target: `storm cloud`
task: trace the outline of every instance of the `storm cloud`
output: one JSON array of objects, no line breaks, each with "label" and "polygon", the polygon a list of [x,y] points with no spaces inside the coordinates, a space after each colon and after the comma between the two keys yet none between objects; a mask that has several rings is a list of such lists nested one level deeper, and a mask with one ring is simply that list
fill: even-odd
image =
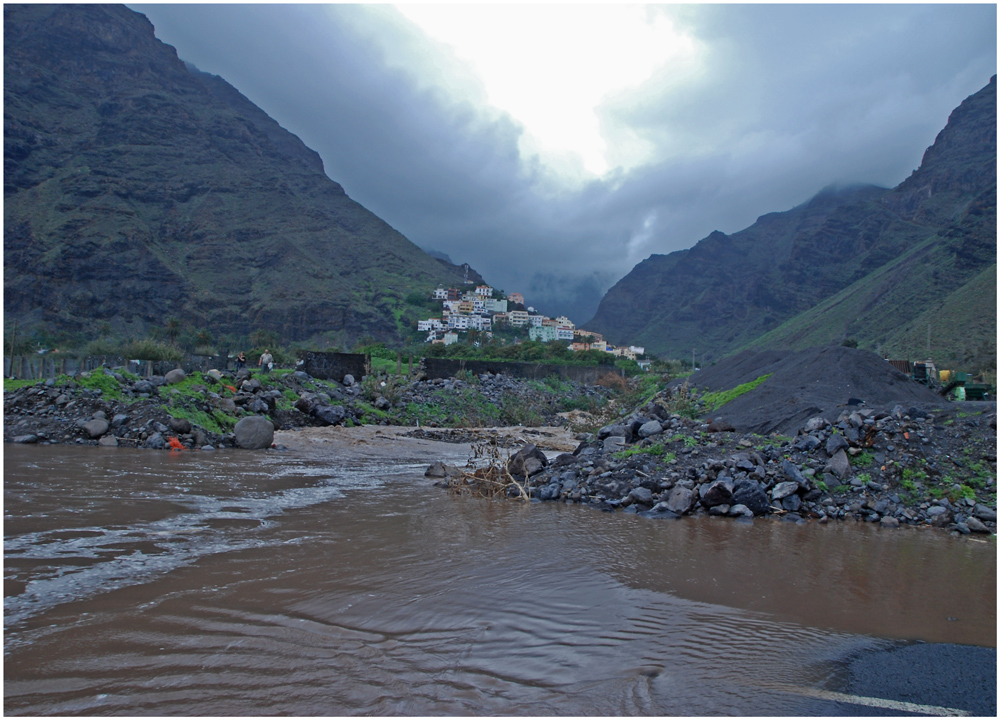
[{"label": "storm cloud", "polygon": [[698,63],[683,73],[666,66],[635,87],[609,94],[596,110],[607,147],[642,147],[644,159],[602,175],[568,182],[542,158],[523,152],[524,126],[486,101],[487,91],[463,60],[391,7],[358,5],[129,5],[151,19],[158,37],[203,71],[220,75],[323,157],[327,174],[356,199],[420,246],[447,253],[455,262],[468,262],[497,287],[520,292],[540,311],[584,322],[592,316],[603,292],[645,257],[689,247],[713,230],[737,232],[765,213],[790,209],[833,183],[862,182],[892,187],[910,175],[956,105],[986,84],[996,71],[996,7],[992,5],[711,5],[648,7],[647,13],[663,13],[698,46]]}]

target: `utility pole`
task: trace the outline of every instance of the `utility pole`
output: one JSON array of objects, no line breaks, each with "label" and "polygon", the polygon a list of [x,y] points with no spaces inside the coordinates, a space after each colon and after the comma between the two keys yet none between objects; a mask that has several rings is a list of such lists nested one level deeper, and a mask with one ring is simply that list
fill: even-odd
[{"label": "utility pole", "polygon": [[692,370],[693,372],[696,368],[695,359],[695,349],[692,349]]},{"label": "utility pole", "polygon": [[928,323],[927,330],[927,354],[929,360],[930,358],[930,354],[931,332],[931,325],[932,324]]}]

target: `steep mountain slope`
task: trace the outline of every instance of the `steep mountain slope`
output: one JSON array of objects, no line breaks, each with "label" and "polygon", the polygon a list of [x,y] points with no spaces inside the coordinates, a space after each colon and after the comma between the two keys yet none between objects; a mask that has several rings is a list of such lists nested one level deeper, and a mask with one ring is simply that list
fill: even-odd
[{"label": "steep mountain slope", "polygon": [[[602,332],[613,342],[635,342],[656,353],[684,357],[694,348],[706,359],[718,358],[753,342],[756,347],[797,348],[854,337],[873,350],[877,345],[906,354],[926,352],[926,342],[913,348],[914,329],[923,321],[943,307],[951,308],[949,321],[971,329],[984,325],[982,318],[993,318],[992,348],[995,354],[995,291],[976,304],[948,298],[996,264],[996,77],[957,108],[913,175],[892,191],[871,187],[829,188],[798,208],[761,217],[754,225],[729,237],[716,231],[690,249],[644,260],[608,292],[587,328]],[[989,352],[979,337],[963,342],[968,359]]]},{"label": "steep mountain slope", "polygon": [[342,187],[325,176],[320,157],[224,81],[181,63],[173,48],[158,41],[147,18],[122,6],[76,5],[4,5],[4,212],[5,216],[4,293],[7,317],[62,330],[85,330],[102,321],[138,333],[170,316],[217,333],[273,329],[289,341],[325,331],[390,338],[396,331],[394,312],[413,289],[461,281],[463,270],[432,258],[346,195]]}]

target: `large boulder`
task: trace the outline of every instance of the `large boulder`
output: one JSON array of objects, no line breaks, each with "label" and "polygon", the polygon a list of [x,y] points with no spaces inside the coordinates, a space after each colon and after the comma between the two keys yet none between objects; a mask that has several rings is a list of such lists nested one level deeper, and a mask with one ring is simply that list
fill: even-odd
[{"label": "large boulder", "polygon": [[524,477],[529,477],[539,472],[547,466],[548,460],[544,453],[533,444],[528,444],[512,456],[508,462],[507,469],[513,475]]},{"label": "large boulder", "polygon": [[733,506],[742,505],[749,509],[754,515],[762,515],[767,513],[770,507],[767,495],[757,482],[747,479],[737,481],[734,487],[733,494]]},{"label": "large boulder", "polygon": [[87,422],[83,425],[83,429],[91,439],[99,438],[107,432],[109,428],[109,423],[104,418],[96,418]]},{"label": "large boulder", "polygon": [[695,492],[688,488],[677,486],[672,489],[666,499],[658,505],[669,511],[682,515],[690,511],[697,499]]},{"label": "large boulder", "polygon": [[624,438],[625,442],[631,442],[632,438],[631,428],[627,425],[623,424],[611,424],[603,427],[599,429],[597,436],[598,440],[603,440],[609,437],[620,437]]},{"label": "large boulder", "polygon": [[166,384],[176,384],[186,380],[186,374],[182,369],[178,368],[166,373],[164,377]]},{"label": "large boulder", "polygon": [[825,467],[823,472],[831,472],[841,479],[845,477],[849,474],[851,468],[849,460],[842,447],[835,452]]},{"label": "large boulder", "polygon": [[274,431],[274,426],[267,418],[260,416],[252,416],[241,419],[234,428],[235,441],[238,446],[245,449],[258,449],[270,447],[273,443]]},{"label": "large boulder", "polygon": [[339,425],[346,419],[346,410],[343,406],[337,405],[316,405],[310,410],[310,414],[318,419],[328,425]]},{"label": "large boulder", "polygon": [[184,418],[178,418],[170,417],[169,424],[170,430],[178,434],[187,434],[191,433],[192,427],[190,421]]},{"label": "large boulder", "polygon": [[656,420],[651,420],[641,425],[638,430],[638,436],[643,439],[663,433],[663,428],[660,422]]},{"label": "large boulder", "polygon": [[785,481],[775,485],[771,492],[771,498],[774,500],[781,500],[795,494],[799,489],[799,485],[794,481]]},{"label": "large boulder", "polygon": [[709,508],[721,505],[727,505],[731,504],[733,497],[733,484],[724,480],[717,480],[709,484],[702,485],[700,489],[701,502],[704,507]]}]

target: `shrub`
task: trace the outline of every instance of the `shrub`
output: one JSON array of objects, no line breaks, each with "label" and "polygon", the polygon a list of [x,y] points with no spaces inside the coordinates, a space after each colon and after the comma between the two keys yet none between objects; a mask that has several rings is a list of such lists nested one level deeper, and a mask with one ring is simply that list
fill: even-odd
[{"label": "shrub", "polygon": [[620,374],[609,372],[600,376],[596,382],[597,385],[616,391],[623,392],[629,387],[625,379]]},{"label": "shrub", "polygon": [[183,353],[179,349],[151,339],[144,339],[129,342],[122,345],[120,349],[121,354],[128,359],[134,359],[152,361],[164,361],[179,362],[183,360]]}]

